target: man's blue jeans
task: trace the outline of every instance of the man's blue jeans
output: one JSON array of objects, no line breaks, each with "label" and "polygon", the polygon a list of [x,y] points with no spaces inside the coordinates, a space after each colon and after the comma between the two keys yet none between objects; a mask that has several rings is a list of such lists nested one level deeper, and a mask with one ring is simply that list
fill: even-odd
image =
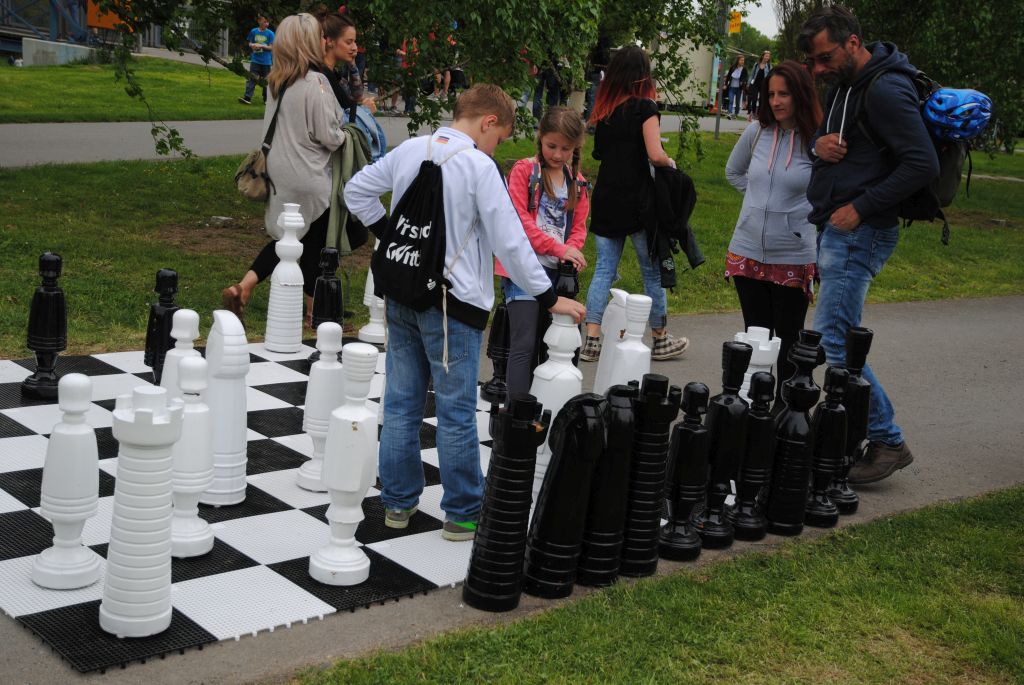
[{"label": "man's blue jeans", "polygon": [[[588,290],[586,306],[586,323],[600,324],[607,306],[610,288],[619,277],[618,268],[626,238],[606,238],[595,234],[596,244],[596,262],[594,274]],[[660,329],[665,327],[667,322],[667,298],[661,284],[660,268],[649,257],[645,230],[641,230],[630,235],[642,274],[646,293],[652,300],[652,307],[649,319],[652,329]]]},{"label": "man's blue jeans", "polygon": [[[269,75],[271,69],[271,65],[267,65],[254,63],[250,63],[250,71],[253,75],[265,78]],[[251,101],[255,90],[256,81],[247,78],[245,87],[244,98]],[[261,86],[264,102],[266,102],[267,96],[267,88],[265,84]]]},{"label": "man's blue jeans", "polygon": [[[817,269],[821,280],[815,311],[813,328],[822,334],[822,343],[829,364],[845,364],[845,336],[848,329],[860,325],[866,295],[874,277],[878,275],[896,248],[899,235],[897,227],[877,229],[863,223],[853,231],[844,231],[828,223],[818,237]],[[863,375],[872,384],[869,417],[868,439],[896,446],[903,442],[902,430],[894,421],[894,408],[870,366],[866,364]]]},{"label": "man's blue jeans", "polygon": [[442,365],[444,338],[441,310],[433,307],[422,313],[389,300],[387,304],[388,333],[383,420],[379,451],[379,473],[382,486],[382,501],[386,508],[408,509],[416,505],[425,485],[420,450],[420,433],[429,381],[433,377],[437,422],[436,442],[443,490],[441,506],[450,520],[458,522],[478,520],[483,492],[483,475],[481,470],[476,416],[479,361],[482,332],[448,317],[448,371]]}]

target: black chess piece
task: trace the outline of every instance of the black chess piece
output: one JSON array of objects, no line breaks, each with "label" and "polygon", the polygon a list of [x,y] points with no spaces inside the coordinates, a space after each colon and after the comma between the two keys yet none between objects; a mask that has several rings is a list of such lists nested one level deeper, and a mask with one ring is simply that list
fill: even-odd
[{"label": "black chess piece", "polygon": [[492,430],[494,442],[492,448],[481,511],[463,592],[464,601],[475,608],[490,611],[506,611],[516,608],[520,599],[537,449],[546,438],[551,418],[549,411],[544,411],[532,395],[518,394],[510,398],[506,408],[498,411]]},{"label": "black chess piece", "polygon": [[844,403],[847,415],[847,440],[841,465],[828,490],[828,495],[843,516],[856,513],[859,505],[859,498],[848,482],[848,474],[862,450],[867,437],[871,383],[863,377],[863,371],[873,338],[873,331],[863,327],[851,327],[847,332],[845,341],[846,353],[846,368],[849,373]]},{"label": "black chess piece", "polygon": [[595,464],[605,450],[605,397],[592,392],[574,396],[566,403],[552,422],[550,440],[551,460],[540,491],[530,527],[526,551],[523,589],[527,594],[548,599],[565,597],[571,594],[576,575],[579,556],[582,544],[588,497]]},{"label": "black chess piece", "polygon": [[153,369],[154,383],[159,385],[166,353],[175,344],[171,335],[173,315],[180,307],[173,301],[178,290],[178,273],[171,269],[164,268],[157,271],[155,291],[158,295],[158,302],[151,304],[148,322],[144,358],[144,363]]},{"label": "black chess piece", "polygon": [[748,395],[752,401],[747,420],[747,444],[738,482],[736,503],[729,513],[734,529],[735,539],[753,542],[761,539],[767,534],[767,522],[764,511],[764,489],[769,484],[776,440],[776,422],[770,410],[770,405],[775,393],[775,380],[771,373],[757,372],[752,376]]},{"label": "black chess piece", "polygon": [[678,386],[670,386],[668,377],[656,374],[644,374],[637,399],[634,403],[634,435],[625,526],[620,575],[635,577],[653,575],[657,567],[661,516],[663,511],[670,432],[670,425],[678,415],[682,391]]},{"label": "black chess piece", "polygon": [[669,459],[670,461],[667,491],[668,523],[661,528],[659,553],[662,558],[678,561],[688,561],[699,557],[702,547],[701,538],[691,521],[691,515],[696,505],[704,499],[708,476],[708,456],[710,444],[708,429],[702,425],[702,416],[706,414],[710,391],[704,383],[691,382],[684,386],[681,405],[685,418],[673,428]]},{"label": "black chess piece", "polygon": [[[344,311],[342,284],[336,273],[340,263],[340,256],[337,248],[325,247],[321,249],[319,265],[321,269],[321,273],[315,281],[311,315],[311,322],[314,332],[322,323],[331,322],[341,325]],[[319,360],[321,353],[317,350],[310,355],[309,360],[311,364]],[[341,361],[341,352],[339,351],[337,360]]]},{"label": "black chess piece", "polygon": [[21,393],[28,398],[42,400],[57,400],[59,378],[55,370],[59,353],[67,348],[67,308],[64,293],[57,281],[62,271],[62,257],[57,253],[45,252],[39,258],[39,272],[42,282],[36,289],[30,306],[27,337],[27,348],[36,354],[36,370],[21,383]]},{"label": "black chess piece", "polygon": [[824,383],[826,398],[817,408],[813,417],[814,443],[814,455],[812,463],[812,487],[805,511],[805,523],[814,527],[831,528],[838,524],[839,510],[829,497],[827,492],[829,484],[841,464],[846,446],[847,416],[843,403],[849,375],[846,369],[830,366],[826,371]]},{"label": "black chess piece", "polygon": [[695,518],[694,524],[701,537],[703,548],[716,549],[729,547],[734,539],[733,525],[726,514],[725,501],[731,491],[731,481],[735,479],[746,447],[746,426],[749,407],[747,402],[738,394],[752,354],[752,347],[747,343],[728,341],[723,344],[722,359],[723,374],[722,379],[723,391],[709,400],[707,416],[707,428],[710,435],[709,472],[708,488],[705,507]]},{"label": "black chess piece", "polygon": [[797,367],[792,376],[783,384],[782,397],[786,407],[778,416],[776,435],[777,439],[772,471],[771,485],[766,512],[769,532],[779,535],[793,536],[802,533],[813,451],[813,436],[810,412],[820,397],[820,389],[813,379],[813,370],[824,362],[824,352],[820,344],[821,334],[816,331],[806,329],[799,332],[798,339],[789,350],[788,359]]},{"label": "black chess piece", "polygon": [[502,302],[496,307],[489,334],[486,352],[487,356],[492,362],[493,370],[493,378],[481,387],[480,397],[493,405],[503,404],[506,400],[508,390],[506,381],[507,367],[509,351],[509,322],[506,304]]},{"label": "black chess piece", "polygon": [[607,400],[604,420],[607,432],[606,448],[595,467],[591,483],[582,547],[577,570],[576,584],[600,587],[611,585],[618,576],[623,539],[633,438],[634,411],[633,402],[638,394],[638,388],[628,385],[613,385],[604,393]]},{"label": "black chess piece", "polygon": [[558,277],[555,286],[556,295],[575,300],[579,293],[580,289],[578,275],[575,265],[570,262],[559,262]]}]

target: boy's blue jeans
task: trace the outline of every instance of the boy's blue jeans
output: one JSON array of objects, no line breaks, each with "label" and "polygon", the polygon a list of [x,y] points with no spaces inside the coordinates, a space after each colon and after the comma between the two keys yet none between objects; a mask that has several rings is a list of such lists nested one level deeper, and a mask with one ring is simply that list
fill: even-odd
[{"label": "boy's blue jeans", "polygon": [[[897,226],[879,230],[863,223],[853,231],[845,231],[826,223],[824,230],[819,233],[817,267],[821,282],[816,304],[813,328],[821,333],[827,361],[831,364],[845,364],[845,337],[847,329],[860,325],[866,295],[874,277],[878,275],[896,248],[899,235]],[[895,446],[903,442],[902,430],[894,421],[894,408],[870,366],[866,365],[862,374],[871,384],[868,439]]]},{"label": "boy's blue jeans", "polygon": [[[610,288],[619,277],[617,270],[625,243],[625,238],[606,238],[595,234],[596,244],[596,263],[593,277],[588,290],[586,306],[586,323],[600,324],[608,302]],[[659,268],[649,257],[645,231],[641,230],[629,235],[634,247],[642,274],[646,294],[652,299],[652,307],[649,319],[651,327],[655,329],[665,328],[667,321],[667,300],[664,288],[662,288]]]},{"label": "boy's blue jeans", "polygon": [[390,300],[386,310],[388,331],[383,419],[379,450],[379,474],[382,485],[382,502],[386,508],[408,509],[416,505],[425,485],[420,450],[420,433],[429,380],[433,377],[437,422],[436,442],[443,492],[441,507],[451,521],[477,521],[483,493],[483,475],[481,470],[476,415],[480,349],[483,332],[448,317],[448,372],[442,366],[444,336],[441,311],[433,307],[421,313]]},{"label": "boy's blue jeans", "polygon": [[[271,69],[271,65],[267,65],[254,63],[250,63],[250,72],[254,75],[266,78],[269,74]],[[247,100],[251,100],[255,91],[256,81],[247,78],[245,87],[244,98]],[[266,85],[262,85],[262,91],[264,102],[267,98],[267,89]]]}]

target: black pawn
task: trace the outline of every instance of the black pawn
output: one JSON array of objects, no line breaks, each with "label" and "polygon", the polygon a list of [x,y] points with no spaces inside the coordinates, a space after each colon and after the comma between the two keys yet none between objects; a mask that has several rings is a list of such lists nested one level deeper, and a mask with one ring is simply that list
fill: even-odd
[{"label": "black pawn", "polygon": [[629,490],[620,575],[635,577],[650,576],[656,571],[665,488],[670,432],[670,425],[678,415],[682,391],[678,386],[670,386],[668,377],[655,374],[644,374],[638,398],[635,402],[634,436],[629,485]]},{"label": "black pawn", "polygon": [[847,440],[841,465],[828,490],[828,495],[843,516],[855,513],[859,505],[859,496],[848,484],[848,475],[863,447],[864,442],[867,438],[871,384],[862,375],[866,360],[873,338],[873,331],[863,327],[855,327],[848,329],[845,342],[846,352],[846,365],[849,375],[844,403],[847,414]]},{"label": "black pawn", "polygon": [[62,258],[58,253],[45,252],[39,258],[39,272],[42,282],[35,291],[30,307],[27,336],[27,348],[36,354],[36,371],[22,382],[21,391],[25,397],[42,400],[57,400],[59,378],[54,370],[60,353],[67,348],[67,307],[63,291],[57,282],[62,270]]},{"label": "black pawn", "polygon": [[522,589],[523,564],[529,521],[537,449],[546,437],[551,417],[531,395],[521,394],[511,398],[506,408],[498,412],[492,429],[494,438],[480,515],[463,592],[464,601],[475,608],[488,611],[508,611],[518,606]]},{"label": "black pawn", "polygon": [[159,270],[156,275],[156,285],[154,290],[158,295],[158,302],[151,304],[145,346],[144,363],[153,369],[154,383],[159,385],[165,356],[167,352],[174,344],[171,334],[173,314],[180,308],[173,302],[178,290],[178,275],[176,271],[165,268]]},{"label": "black pawn", "polygon": [[700,536],[692,524],[690,518],[696,505],[704,499],[708,476],[709,431],[702,424],[702,416],[706,414],[710,391],[704,383],[690,382],[684,388],[682,398],[683,420],[674,427],[671,441],[667,499],[668,523],[661,528],[659,553],[662,558],[678,561],[687,561],[695,559],[700,555],[702,545]]},{"label": "black pawn", "polygon": [[701,537],[703,548],[716,549],[729,547],[734,539],[734,527],[726,514],[725,502],[731,491],[731,483],[735,478],[746,448],[746,425],[749,408],[747,402],[738,394],[752,354],[752,347],[747,343],[728,341],[723,344],[722,361],[723,374],[722,378],[723,392],[710,399],[708,407],[707,428],[710,435],[709,475],[706,505],[693,522]]},{"label": "black pawn", "polygon": [[582,548],[577,570],[576,584],[601,587],[611,585],[618,577],[625,521],[633,438],[634,420],[633,403],[638,394],[637,388],[629,385],[613,385],[604,393],[607,400],[605,418],[607,437],[605,450],[595,468],[591,483]]},{"label": "black pawn", "polygon": [[509,321],[505,302],[500,302],[497,307],[494,314],[486,351],[487,357],[492,361],[493,373],[492,379],[482,386],[480,395],[483,400],[494,405],[502,404],[506,401],[507,391],[506,379],[509,350]]},{"label": "black pawn", "polygon": [[[321,273],[315,281],[311,322],[314,332],[322,323],[331,322],[341,325],[344,313],[342,284],[336,273],[340,263],[340,257],[337,248],[325,247],[321,249],[319,265],[321,269]],[[320,353],[317,349],[309,356],[309,362],[314,363],[320,359]],[[340,363],[342,353],[338,351],[338,358]]]},{"label": "black pawn", "polygon": [[817,408],[813,419],[814,439],[814,456],[812,464],[812,488],[805,511],[805,523],[814,527],[831,528],[838,524],[839,510],[827,495],[828,486],[841,464],[846,445],[847,417],[843,403],[849,374],[844,368],[830,367],[826,371],[824,383],[826,398]]},{"label": "black pawn", "polygon": [[[575,266],[570,262],[561,262],[559,265],[559,274],[555,286],[556,294],[560,296],[575,300],[578,296],[580,292],[578,273]],[[543,333],[541,333],[541,339],[538,343],[538,350],[544,349],[543,355],[546,360],[546,344],[543,343]],[[572,362],[574,366],[578,367],[580,350],[578,347],[574,354]],[[544,312],[547,316],[548,325],[550,325],[551,319],[550,313]]]},{"label": "black pawn", "polygon": [[749,394],[751,405],[747,420],[747,446],[737,486],[737,500],[730,513],[736,540],[753,541],[762,539],[767,534],[767,522],[764,511],[764,489],[769,485],[776,440],[776,422],[770,411],[770,405],[775,393],[775,380],[771,373],[757,372],[752,376]]},{"label": "black pawn", "polygon": [[595,465],[605,449],[605,397],[587,392],[570,399],[559,412],[552,424],[549,443],[552,453],[550,464],[540,491],[530,528],[525,559],[525,575],[523,590],[530,595],[550,599],[570,596],[575,579],[579,555],[581,550],[586,513],[586,504]]},{"label": "black pawn", "polygon": [[813,370],[824,362],[824,352],[820,344],[821,334],[812,330],[801,330],[798,339],[789,350],[788,358],[797,367],[793,375],[783,384],[782,397],[786,407],[778,417],[776,434],[777,438],[770,490],[766,512],[769,532],[779,535],[793,536],[802,533],[813,452],[813,435],[810,412],[819,399],[820,390],[813,378]]}]

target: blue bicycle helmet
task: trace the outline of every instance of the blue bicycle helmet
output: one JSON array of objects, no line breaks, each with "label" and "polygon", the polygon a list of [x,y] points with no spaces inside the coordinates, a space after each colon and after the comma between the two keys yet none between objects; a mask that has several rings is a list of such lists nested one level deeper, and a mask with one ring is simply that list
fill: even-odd
[{"label": "blue bicycle helmet", "polygon": [[985,129],[991,116],[992,103],[989,97],[978,91],[971,89],[956,89],[943,87],[934,92],[925,103],[923,114],[928,128],[933,136],[942,140],[955,141],[969,140],[977,136]]}]

